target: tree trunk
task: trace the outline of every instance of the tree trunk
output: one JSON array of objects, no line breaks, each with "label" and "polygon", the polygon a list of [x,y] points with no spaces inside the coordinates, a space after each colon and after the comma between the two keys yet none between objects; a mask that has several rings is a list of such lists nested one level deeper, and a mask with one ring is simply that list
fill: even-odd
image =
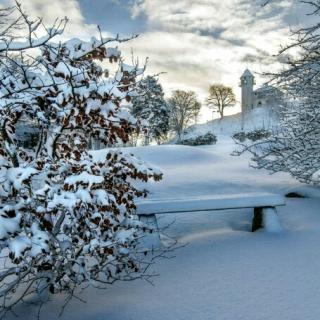
[{"label": "tree trunk", "polygon": [[144,145],[147,146],[150,144],[150,140],[148,135],[145,135],[145,138]]}]

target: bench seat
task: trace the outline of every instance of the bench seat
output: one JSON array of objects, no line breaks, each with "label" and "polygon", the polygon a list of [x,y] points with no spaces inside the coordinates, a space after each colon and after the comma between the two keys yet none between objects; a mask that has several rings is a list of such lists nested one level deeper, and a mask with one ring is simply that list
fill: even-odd
[{"label": "bench seat", "polygon": [[172,199],[150,200],[148,199],[137,203],[137,214],[140,215],[165,214],[169,213],[190,212],[195,212],[233,209],[267,207],[276,207],[285,205],[284,197],[280,195],[267,193],[252,193],[248,194],[221,195],[211,196],[204,196],[182,199]]},{"label": "bench seat", "polygon": [[197,212],[223,210],[238,209],[253,208],[254,210],[252,225],[252,231],[255,231],[261,228],[265,228],[267,231],[274,232],[278,232],[282,230],[276,211],[276,207],[285,205],[285,200],[283,196],[277,194],[267,193],[244,193],[240,194],[220,195],[181,198],[169,199],[155,199],[157,200],[147,199],[136,203],[137,207],[136,213],[139,217],[139,219],[157,231],[153,236],[152,246],[158,245],[160,240],[159,235],[159,230],[157,222],[156,215],[161,214],[169,214],[187,212]]}]

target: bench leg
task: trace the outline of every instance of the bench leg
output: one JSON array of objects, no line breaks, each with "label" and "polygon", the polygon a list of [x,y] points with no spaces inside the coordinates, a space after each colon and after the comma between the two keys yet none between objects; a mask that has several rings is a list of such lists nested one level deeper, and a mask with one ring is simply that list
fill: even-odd
[{"label": "bench leg", "polygon": [[282,231],[282,228],[278,218],[277,212],[275,207],[267,207],[263,208],[254,208],[254,215],[252,223],[252,232],[253,232],[261,228],[265,228],[266,231],[271,232],[278,232]]},{"label": "bench leg", "polygon": [[280,232],[283,230],[280,223],[277,213],[276,208],[274,207],[265,207],[267,208],[263,208],[263,224],[266,231],[271,232]]},{"label": "bench leg", "polygon": [[156,216],[155,214],[151,215],[139,215],[139,220],[152,229],[154,231],[151,233],[146,233],[141,242],[142,242],[143,246],[148,249],[156,249],[161,247],[161,243],[159,229]]},{"label": "bench leg", "polygon": [[252,232],[254,232],[259,229],[262,228],[263,228],[263,216],[262,209],[264,208],[257,207],[259,208],[254,208],[254,213],[252,223]]}]

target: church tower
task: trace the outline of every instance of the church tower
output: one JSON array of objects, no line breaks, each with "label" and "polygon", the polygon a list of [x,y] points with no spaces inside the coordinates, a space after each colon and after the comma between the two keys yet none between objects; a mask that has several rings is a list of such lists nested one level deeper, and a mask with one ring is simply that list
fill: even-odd
[{"label": "church tower", "polygon": [[249,110],[253,109],[253,94],[253,85],[255,84],[254,77],[251,72],[247,69],[246,69],[240,79],[241,79],[241,85],[240,83],[242,99],[241,100],[241,109],[242,113],[244,113]]}]

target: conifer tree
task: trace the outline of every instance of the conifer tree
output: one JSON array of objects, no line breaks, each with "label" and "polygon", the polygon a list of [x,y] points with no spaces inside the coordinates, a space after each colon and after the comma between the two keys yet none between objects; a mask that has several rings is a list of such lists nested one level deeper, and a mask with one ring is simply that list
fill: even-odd
[{"label": "conifer tree", "polygon": [[161,141],[166,139],[167,134],[169,130],[169,123],[170,111],[167,103],[164,98],[164,93],[161,85],[156,78],[151,76],[147,76],[146,78],[141,81],[139,88],[139,95],[133,98],[133,113],[136,118],[146,121],[146,126],[147,128],[145,136],[146,144],[151,140],[155,140],[159,144]]}]

